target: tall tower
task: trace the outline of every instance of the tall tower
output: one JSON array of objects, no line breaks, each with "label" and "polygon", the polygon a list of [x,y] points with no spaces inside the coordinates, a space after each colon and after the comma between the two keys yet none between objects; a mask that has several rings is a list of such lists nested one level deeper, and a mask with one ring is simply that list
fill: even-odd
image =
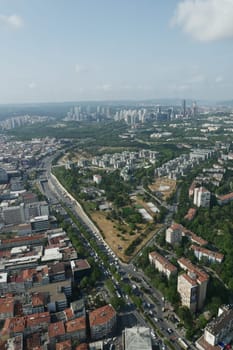
[{"label": "tall tower", "polygon": [[186,118],[186,101],[184,98],[183,103],[182,108],[183,106],[182,110],[183,108],[183,118]]},{"label": "tall tower", "polygon": [[192,114],[194,118],[197,116],[197,111],[198,113],[197,109],[197,105],[196,100],[194,103],[193,101],[192,110]]}]

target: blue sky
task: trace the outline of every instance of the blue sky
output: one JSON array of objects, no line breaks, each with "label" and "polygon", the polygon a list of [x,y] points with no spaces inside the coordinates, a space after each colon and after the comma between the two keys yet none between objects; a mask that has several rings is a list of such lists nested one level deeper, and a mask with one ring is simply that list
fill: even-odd
[{"label": "blue sky", "polygon": [[0,103],[16,103],[33,102],[123,99],[169,98],[216,99],[232,99],[233,75],[232,63],[233,59],[233,0],[39,0],[0,0]]}]

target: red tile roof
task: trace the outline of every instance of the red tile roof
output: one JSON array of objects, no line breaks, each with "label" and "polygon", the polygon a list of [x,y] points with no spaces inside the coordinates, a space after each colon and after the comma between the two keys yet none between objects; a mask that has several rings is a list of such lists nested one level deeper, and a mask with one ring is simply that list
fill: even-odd
[{"label": "red tile roof", "polygon": [[212,257],[216,259],[216,260],[220,260],[222,261],[224,257],[224,255],[218,252],[216,252],[209,250],[205,248],[194,245],[191,245],[190,249],[192,249],[192,250],[201,252],[206,255],[210,257]]},{"label": "red tile roof", "polygon": [[2,330],[2,334],[7,334],[10,332],[17,333],[21,333],[24,331],[26,324],[26,322],[25,317],[15,317],[11,318],[7,318],[4,323],[3,329]]},{"label": "red tile roof", "polygon": [[74,349],[77,350],[88,350],[88,344],[84,343],[83,343],[79,345]]},{"label": "red tile roof", "polygon": [[196,266],[191,263],[191,261],[185,258],[181,258],[177,260],[177,261],[181,267],[189,271],[190,272],[192,272],[197,275],[197,281],[202,283],[203,282],[208,281],[209,277],[207,273],[200,269]]},{"label": "red tile roof", "polygon": [[68,333],[74,332],[76,331],[85,330],[86,328],[86,318],[84,316],[66,322],[65,325],[67,334]]},{"label": "red tile roof", "polygon": [[195,215],[197,210],[195,209],[197,208],[190,208],[188,211],[188,212],[185,216],[184,218],[190,221],[194,218]]},{"label": "red tile roof", "polygon": [[32,298],[32,303],[33,307],[40,306],[45,304],[45,295],[42,293],[33,293],[32,297],[31,300]]},{"label": "red tile roof", "polygon": [[40,234],[36,235],[28,236],[17,237],[10,239],[4,239],[0,242],[3,244],[16,243],[21,242],[25,242],[29,243],[31,241],[38,240],[42,240],[47,236],[44,234]]},{"label": "red tile roof", "polygon": [[42,324],[46,323],[49,324],[50,322],[50,316],[49,312],[42,312],[44,313],[39,313],[26,316],[27,326],[28,327],[34,327],[40,325],[38,324]]},{"label": "red tile roof", "polygon": [[164,257],[158,253],[156,252],[152,252],[148,254],[153,260],[157,260],[164,268],[165,269],[171,272],[176,272],[177,270],[177,268]]},{"label": "red tile roof", "polygon": [[72,349],[71,340],[67,340],[62,342],[56,343],[56,350],[70,350]]},{"label": "red tile roof", "polygon": [[228,201],[233,200],[233,192],[229,193],[224,195],[218,196],[218,199],[221,201]]},{"label": "red tile roof", "polygon": [[7,314],[11,313],[13,317],[14,313],[14,298],[12,297],[7,297],[5,298],[0,298],[0,314]]},{"label": "red tile roof", "polygon": [[64,335],[65,334],[65,330],[64,323],[63,321],[58,321],[60,322],[50,323],[48,327],[48,331],[49,337],[50,339],[55,337]]},{"label": "red tile roof", "polygon": [[100,325],[108,323],[110,320],[116,316],[116,312],[114,308],[109,304],[110,305],[106,305],[91,312],[90,311],[89,317],[90,327],[97,326],[95,325]]}]

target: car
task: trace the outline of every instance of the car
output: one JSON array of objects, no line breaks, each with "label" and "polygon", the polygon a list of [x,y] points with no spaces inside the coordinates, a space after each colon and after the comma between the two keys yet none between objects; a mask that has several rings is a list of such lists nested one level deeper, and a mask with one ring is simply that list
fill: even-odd
[{"label": "car", "polygon": [[170,334],[174,333],[172,332],[174,331],[170,328],[167,328],[167,332]]}]

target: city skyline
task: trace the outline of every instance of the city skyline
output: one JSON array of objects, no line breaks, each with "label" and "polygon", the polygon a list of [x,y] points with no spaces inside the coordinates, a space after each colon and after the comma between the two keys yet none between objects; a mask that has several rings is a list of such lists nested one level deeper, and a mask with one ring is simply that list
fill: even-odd
[{"label": "city skyline", "polygon": [[2,45],[0,72],[1,76],[0,91],[0,104],[9,103],[26,103],[98,100],[104,100],[173,98],[208,99],[216,100],[223,99],[231,99],[232,75],[230,64],[233,53],[231,42],[233,37],[233,25],[231,20],[233,15],[233,0],[185,0],[155,1],[149,0],[121,1],[94,0],[78,1],[70,0],[68,6],[65,0],[35,3],[33,5],[27,0],[15,1],[0,0],[0,38]]}]

